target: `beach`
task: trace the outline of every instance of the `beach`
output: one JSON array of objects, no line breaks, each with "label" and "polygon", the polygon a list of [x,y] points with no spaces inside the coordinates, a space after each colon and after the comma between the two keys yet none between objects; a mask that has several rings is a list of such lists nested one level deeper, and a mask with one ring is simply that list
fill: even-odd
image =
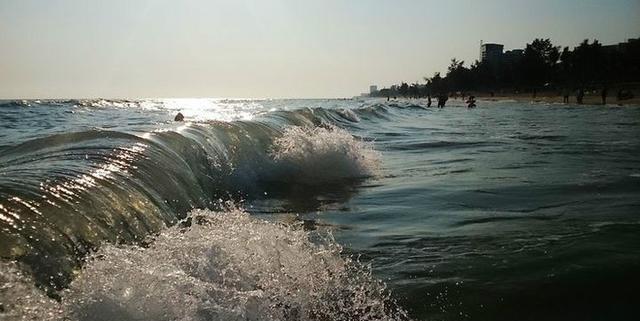
[{"label": "beach", "polygon": [[[493,96],[487,93],[478,94],[478,98],[485,100],[512,100],[522,102],[549,103],[552,104],[564,104],[562,93],[554,92],[547,92],[543,91],[538,93],[537,92],[535,98],[532,93],[525,93],[517,94],[513,93],[507,94],[502,94],[498,93]],[[640,106],[640,97],[636,97],[621,100],[617,99],[613,91],[611,91],[607,97],[606,101],[606,105],[629,106]],[[600,91],[586,91],[583,101],[583,105],[588,106],[602,105],[602,97]],[[576,93],[573,91],[569,97],[569,105],[577,105]]]}]

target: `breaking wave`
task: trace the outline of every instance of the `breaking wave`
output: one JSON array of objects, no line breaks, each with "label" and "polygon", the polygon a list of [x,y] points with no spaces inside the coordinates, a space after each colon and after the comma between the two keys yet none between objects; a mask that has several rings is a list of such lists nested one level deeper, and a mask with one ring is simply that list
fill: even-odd
[{"label": "breaking wave", "polygon": [[14,264],[6,264],[0,271],[0,298],[3,302],[0,314],[10,320],[155,320],[398,320],[407,319],[406,315],[391,299],[383,284],[371,277],[370,273],[358,263],[341,255],[341,248],[328,236],[315,235],[313,243],[310,234],[300,227],[261,221],[234,207],[222,212],[195,210],[183,224],[166,229],[151,241],[148,247],[107,245],[90,257],[87,263],[57,301],[44,296]]},{"label": "breaking wave", "polygon": [[354,184],[360,179],[375,175],[379,165],[379,157],[370,144],[353,137],[344,127],[357,123],[353,113],[318,108],[293,111],[278,111],[260,115],[251,121],[184,123],[175,128],[159,130],[141,135],[122,132],[95,130],[54,135],[5,148],[0,158],[0,258],[19,262],[28,272],[37,286],[46,290],[50,296],[55,296],[74,279],[74,271],[83,264],[85,258],[105,244],[142,244],[147,237],[175,224],[195,209],[220,209],[221,203],[228,200],[245,200],[275,194],[286,195],[290,191],[309,190],[331,184]]},{"label": "breaking wave", "polygon": [[306,183],[320,184],[343,179],[374,176],[379,165],[379,154],[368,144],[355,138],[346,131],[335,127],[326,128],[318,127],[313,128],[289,127],[284,132],[282,136],[275,139],[271,153],[277,166],[291,176],[290,180],[295,180]]}]

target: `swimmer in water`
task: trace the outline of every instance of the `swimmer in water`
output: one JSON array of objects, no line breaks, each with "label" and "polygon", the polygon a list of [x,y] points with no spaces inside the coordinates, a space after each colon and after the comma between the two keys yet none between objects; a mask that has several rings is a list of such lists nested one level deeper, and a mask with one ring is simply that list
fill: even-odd
[{"label": "swimmer in water", "polygon": [[183,114],[179,112],[176,116],[175,115],[174,121],[184,121],[184,116]]},{"label": "swimmer in water", "polygon": [[469,96],[468,100],[466,101],[467,105],[468,108],[472,108],[476,107],[476,103],[475,96]]}]

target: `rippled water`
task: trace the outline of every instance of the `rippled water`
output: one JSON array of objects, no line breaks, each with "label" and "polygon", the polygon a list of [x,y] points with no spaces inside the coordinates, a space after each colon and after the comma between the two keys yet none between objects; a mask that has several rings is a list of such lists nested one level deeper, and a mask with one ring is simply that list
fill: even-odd
[{"label": "rippled water", "polygon": [[[444,320],[565,320],[634,319],[638,300],[640,250],[640,107],[550,105],[484,101],[474,110],[453,99],[445,109],[425,108],[423,101],[341,100],[194,100],[90,101],[0,101],[0,257],[0,315],[14,320],[24,315],[36,319],[123,320],[332,319],[397,319]],[[187,123],[171,121],[178,110],[185,114]]]}]

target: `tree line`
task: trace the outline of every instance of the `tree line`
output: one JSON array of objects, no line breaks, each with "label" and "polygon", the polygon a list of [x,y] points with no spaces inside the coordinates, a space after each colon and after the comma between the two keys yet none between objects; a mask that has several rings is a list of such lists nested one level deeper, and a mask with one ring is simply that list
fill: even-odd
[{"label": "tree line", "polygon": [[640,40],[626,42],[623,48],[606,48],[597,40],[585,40],[572,50],[554,45],[550,39],[536,39],[526,45],[523,54],[513,61],[476,61],[468,67],[462,62],[453,57],[444,77],[438,71],[431,77],[424,77],[425,83],[403,83],[382,89],[372,95],[385,97],[392,96],[419,97],[438,95],[455,92],[507,92],[511,93],[545,91],[564,91],[582,89],[606,88],[614,85],[627,84],[640,81]]}]

